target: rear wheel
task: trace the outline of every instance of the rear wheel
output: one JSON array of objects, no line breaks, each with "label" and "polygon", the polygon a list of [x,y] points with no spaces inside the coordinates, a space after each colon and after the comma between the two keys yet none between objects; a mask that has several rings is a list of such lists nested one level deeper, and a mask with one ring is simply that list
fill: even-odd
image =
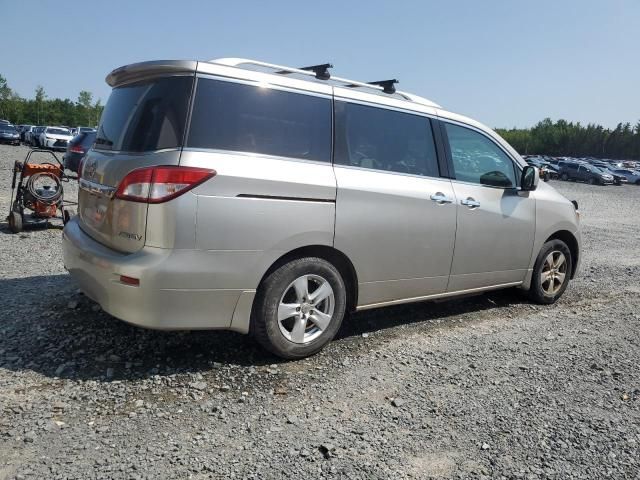
[{"label": "rear wheel", "polygon": [[639,179],[635,181],[635,185],[636,185],[640,186],[640,179]]},{"label": "rear wheel", "polygon": [[552,304],[560,298],[566,289],[569,281],[572,270],[572,257],[571,252],[566,244],[560,240],[557,239],[546,242],[543,246],[536,260],[533,273],[530,289],[528,293],[529,297],[535,302],[543,304]]},{"label": "rear wheel", "polygon": [[588,179],[588,183],[591,185],[594,185],[596,182],[594,178],[592,177]]},{"label": "rear wheel", "polygon": [[288,359],[298,359],[315,354],[333,339],[340,327],[346,310],[346,290],[344,281],[336,268],[324,259],[313,257],[307,257],[290,261],[267,276],[258,290],[252,314],[251,326],[253,335],[263,347],[278,356]]},{"label": "rear wheel", "polygon": [[22,215],[16,211],[12,211],[8,217],[8,222],[10,230],[14,233],[20,233],[23,229]]},{"label": "rear wheel", "polygon": [[562,181],[568,181],[568,177],[567,173],[562,173],[560,177]]}]

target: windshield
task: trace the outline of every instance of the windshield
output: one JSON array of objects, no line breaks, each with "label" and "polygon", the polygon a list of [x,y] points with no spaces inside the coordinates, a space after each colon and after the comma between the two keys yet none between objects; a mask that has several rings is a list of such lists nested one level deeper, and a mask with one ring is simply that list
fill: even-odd
[{"label": "windshield", "polygon": [[88,127],[80,127],[79,130],[79,132],[91,132],[96,131],[92,128]]},{"label": "windshield", "polygon": [[9,124],[0,123],[0,131],[15,132],[16,132],[16,130],[14,126]]},{"label": "windshield", "polygon": [[95,149],[135,152],[141,152],[180,147],[182,143],[188,107],[188,102],[193,82],[193,77],[173,76],[116,88],[112,92],[103,112],[96,138]]},{"label": "windshield", "polygon": [[48,128],[46,131],[46,133],[50,134],[63,135],[70,135],[70,133],[68,130],[59,128]]}]

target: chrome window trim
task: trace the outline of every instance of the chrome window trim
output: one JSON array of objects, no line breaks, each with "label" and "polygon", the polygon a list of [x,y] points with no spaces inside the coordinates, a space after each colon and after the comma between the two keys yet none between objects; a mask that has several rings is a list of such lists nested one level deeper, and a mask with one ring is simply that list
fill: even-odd
[{"label": "chrome window trim", "polygon": [[378,173],[396,175],[406,177],[416,178],[421,179],[436,180],[448,183],[450,183],[451,179],[445,177],[439,176],[430,176],[424,175],[399,172],[363,167],[349,165],[337,164],[334,163],[334,168],[341,168],[359,170]]},{"label": "chrome window trim", "polygon": [[95,151],[101,154],[110,155],[108,154],[119,155],[140,156],[149,155],[168,152],[174,151],[179,152],[182,150],[182,147],[173,147],[162,149],[145,151],[141,152],[121,150],[105,150],[98,148],[94,146],[88,151]]},{"label": "chrome window trim", "polygon": [[305,163],[316,164],[326,166],[332,166],[331,161],[325,161],[308,159],[304,159],[293,157],[288,157],[252,152],[229,150],[209,148],[183,147],[182,152],[211,153],[226,155],[235,155],[264,158],[269,160],[290,161]]}]

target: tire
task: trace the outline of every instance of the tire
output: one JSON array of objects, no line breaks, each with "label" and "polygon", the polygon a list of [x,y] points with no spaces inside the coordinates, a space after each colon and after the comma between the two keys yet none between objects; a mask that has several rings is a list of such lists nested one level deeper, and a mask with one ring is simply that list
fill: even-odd
[{"label": "tire", "polygon": [[[553,304],[560,298],[566,289],[570,280],[573,264],[570,248],[561,240],[556,239],[548,241],[544,244],[535,262],[530,288],[528,292],[529,298],[533,301],[540,304]],[[553,270],[562,275],[561,282],[557,277],[549,279],[543,282],[543,276],[548,278],[550,276],[546,272]],[[561,255],[564,257],[564,261],[561,265],[556,266]],[[549,259],[553,262],[553,266],[549,263]]]},{"label": "tire", "polygon": [[567,173],[562,173],[560,177],[562,181],[568,181],[569,179]]},{"label": "tire", "polygon": [[635,181],[635,185],[636,185],[640,186],[640,179],[639,179]]},{"label": "tire", "polygon": [[590,185],[594,185],[596,182],[594,178],[592,177],[588,179],[588,184]]},{"label": "tire", "polygon": [[[252,311],[251,332],[258,343],[273,354],[286,359],[299,359],[315,354],[334,338],[340,327],[346,311],[346,289],[344,281],[336,267],[324,259],[312,256],[293,260],[281,266],[268,275],[259,287]],[[324,299],[312,305],[310,301],[316,292],[320,292]],[[300,301],[307,291],[306,301]],[[279,321],[279,310],[282,314]],[[313,319],[319,320],[317,325]],[[281,309],[281,305],[288,307]],[[291,316],[285,317],[290,312]]]},{"label": "tire", "polygon": [[20,233],[23,229],[22,215],[18,212],[12,211],[7,218],[10,230],[14,233]]}]

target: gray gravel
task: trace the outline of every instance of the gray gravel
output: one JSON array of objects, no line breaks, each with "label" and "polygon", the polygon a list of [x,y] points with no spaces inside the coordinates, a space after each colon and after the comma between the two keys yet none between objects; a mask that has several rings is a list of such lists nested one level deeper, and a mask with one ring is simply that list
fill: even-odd
[{"label": "gray gravel", "polygon": [[0,146],[0,362],[0,478],[284,478],[398,479],[407,478],[638,478],[640,474],[640,288],[639,187],[603,187],[557,182],[553,186],[580,203],[583,214],[584,256],[582,271],[560,302],[547,308],[528,304],[515,291],[499,292],[462,300],[388,308],[349,318],[338,340],[312,359],[285,363],[263,352],[248,337],[226,332],[167,333],[141,330],[114,320],[80,294],[61,265],[60,229],[9,235],[4,217],[8,207],[10,164],[26,154],[27,148]]}]

